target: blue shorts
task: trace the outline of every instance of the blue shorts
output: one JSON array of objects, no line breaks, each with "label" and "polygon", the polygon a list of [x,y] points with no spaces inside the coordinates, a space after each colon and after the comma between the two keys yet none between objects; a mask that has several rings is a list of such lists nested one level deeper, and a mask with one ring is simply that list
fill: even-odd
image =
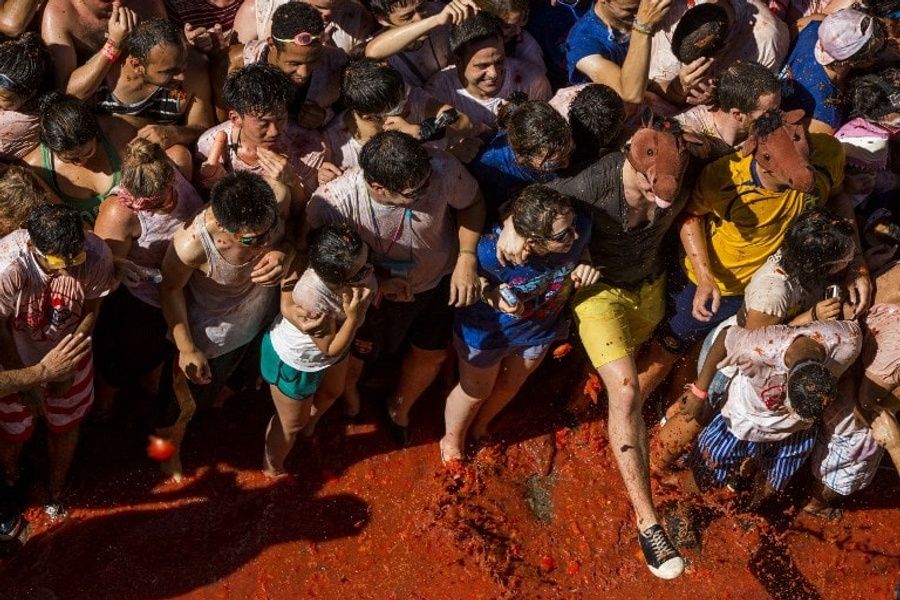
[{"label": "blue shorts", "polygon": [[732,476],[737,475],[744,460],[751,457],[757,460],[761,469],[767,473],[767,481],[772,488],[780,492],[784,490],[793,475],[798,471],[812,451],[816,440],[816,427],[792,433],[788,438],[777,442],[753,442],[737,439],[729,430],[721,414],[717,414],[707,427],[701,432],[690,458],[696,480],[702,490],[726,484]]},{"label": "blue shorts", "polygon": [[459,336],[453,335],[454,346],[460,359],[477,368],[487,368],[497,364],[507,357],[518,353],[526,360],[537,360],[549,349],[550,343],[530,346],[512,346],[496,349],[481,349],[468,346]]},{"label": "blue shorts", "polygon": [[693,302],[697,286],[688,280],[683,274],[679,277],[670,276],[670,296],[671,304],[670,311],[674,312],[662,324],[657,333],[657,337],[666,349],[673,354],[684,354],[695,341],[705,336],[719,324],[737,314],[743,303],[743,296],[725,296],[721,297],[719,309],[708,322],[699,321],[692,316]]}]

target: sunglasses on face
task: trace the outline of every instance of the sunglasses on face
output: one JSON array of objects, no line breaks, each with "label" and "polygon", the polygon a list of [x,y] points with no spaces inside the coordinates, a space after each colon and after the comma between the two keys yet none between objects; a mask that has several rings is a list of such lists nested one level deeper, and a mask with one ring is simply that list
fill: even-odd
[{"label": "sunglasses on face", "polygon": [[273,38],[275,41],[283,43],[291,43],[300,46],[310,46],[317,43],[321,43],[321,37],[307,32],[300,32],[293,37],[288,39],[282,38]]},{"label": "sunglasses on face", "polygon": [[267,242],[277,226],[279,221],[277,213],[275,213],[272,221],[268,228],[263,232],[253,235],[240,235],[234,232],[230,232],[233,236],[235,241],[240,244],[248,247],[261,245]]},{"label": "sunglasses on face", "polygon": [[345,282],[352,285],[360,284],[366,281],[374,272],[374,266],[370,263],[366,263],[353,275]]},{"label": "sunglasses on face", "polygon": [[561,231],[551,235],[545,238],[546,241],[560,243],[564,243],[568,241],[573,237],[575,233],[575,229],[574,225],[571,225],[565,229]]},{"label": "sunglasses on face", "polygon": [[35,253],[42,257],[46,263],[47,268],[51,270],[59,270],[67,268],[71,268],[82,265],[86,262],[86,252],[83,250],[74,256],[72,257],[66,257],[54,254],[44,254],[36,250]]}]

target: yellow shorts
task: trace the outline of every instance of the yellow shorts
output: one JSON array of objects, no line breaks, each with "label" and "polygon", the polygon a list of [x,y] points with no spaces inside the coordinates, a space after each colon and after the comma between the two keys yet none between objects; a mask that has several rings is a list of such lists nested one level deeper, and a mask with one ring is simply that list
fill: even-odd
[{"label": "yellow shorts", "polygon": [[665,314],[665,277],[661,276],[657,280],[645,284],[637,291],[629,291],[603,283],[577,290],[574,300],[574,312],[582,343],[594,367],[599,367],[632,354],[649,338]]}]

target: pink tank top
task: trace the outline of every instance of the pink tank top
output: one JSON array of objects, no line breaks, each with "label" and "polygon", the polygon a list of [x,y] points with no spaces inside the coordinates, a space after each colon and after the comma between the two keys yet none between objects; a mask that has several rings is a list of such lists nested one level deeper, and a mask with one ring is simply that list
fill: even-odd
[{"label": "pink tank top", "polygon": [[185,290],[189,321],[194,344],[210,359],[218,357],[249,343],[273,317],[279,286],[265,287],[257,285],[251,281],[251,273],[263,252],[242,265],[232,265],[218,251],[205,223],[205,211],[201,211],[195,218],[193,225],[205,251],[209,271],[206,275],[197,269],[190,278]]},{"label": "pink tank top", "polygon": [[[171,240],[177,230],[192,219],[202,207],[203,201],[190,182],[176,168],[175,172],[177,205],[170,213],[158,211],[144,210],[134,212],[141,226],[141,235],[133,243],[127,259],[140,266],[151,269],[159,269]],[[150,281],[146,281],[128,290],[136,297],[151,306],[160,307],[159,292],[159,284]]]}]

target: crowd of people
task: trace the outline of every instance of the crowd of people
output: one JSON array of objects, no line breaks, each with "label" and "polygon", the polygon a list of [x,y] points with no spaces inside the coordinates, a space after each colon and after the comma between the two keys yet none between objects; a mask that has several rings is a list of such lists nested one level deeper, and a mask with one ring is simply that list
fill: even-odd
[{"label": "crowd of people", "polygon": [[[0,540],[13,540],[23,527],[20,452],[41,420],[48,440],[47,515],[63,519],[66,482],[83,420],[108,416],[126,388],[154,401],[154,434],[174,450],[161,465],[172,478],[182,478],[180,451],[191,418],[261,376],[275,404],[259,465],[272,480],[289,477],[284,464],[299,436],[313,436],[319,419],[340,399],[348,417],[373,404],[399,447],[408,445],[411,409],[452,359],[459,376],[445,401],[445,433],[435,449],[444,464],[470,459],[494,422],[558,341],[575,334],[606,389],[610,446],[634,511],[637,536],[650,572],[667,580],[681,575],[685,564],[651,497],[651,472],[678,479],[686,494],[726,487],[756,506],[808,470],[807,512],[835,517],[841,499],[869,485],[885,452],[900,465],[900,265],[899,154],[890,151],[900,126],[900,1],[880,0],[452,0],[2,0],[0,6],[0,281]],[[642,407],[664,384],[685,386],[650,444]],[[383,396],[360,392],[392,362],[400,367]]]}]

